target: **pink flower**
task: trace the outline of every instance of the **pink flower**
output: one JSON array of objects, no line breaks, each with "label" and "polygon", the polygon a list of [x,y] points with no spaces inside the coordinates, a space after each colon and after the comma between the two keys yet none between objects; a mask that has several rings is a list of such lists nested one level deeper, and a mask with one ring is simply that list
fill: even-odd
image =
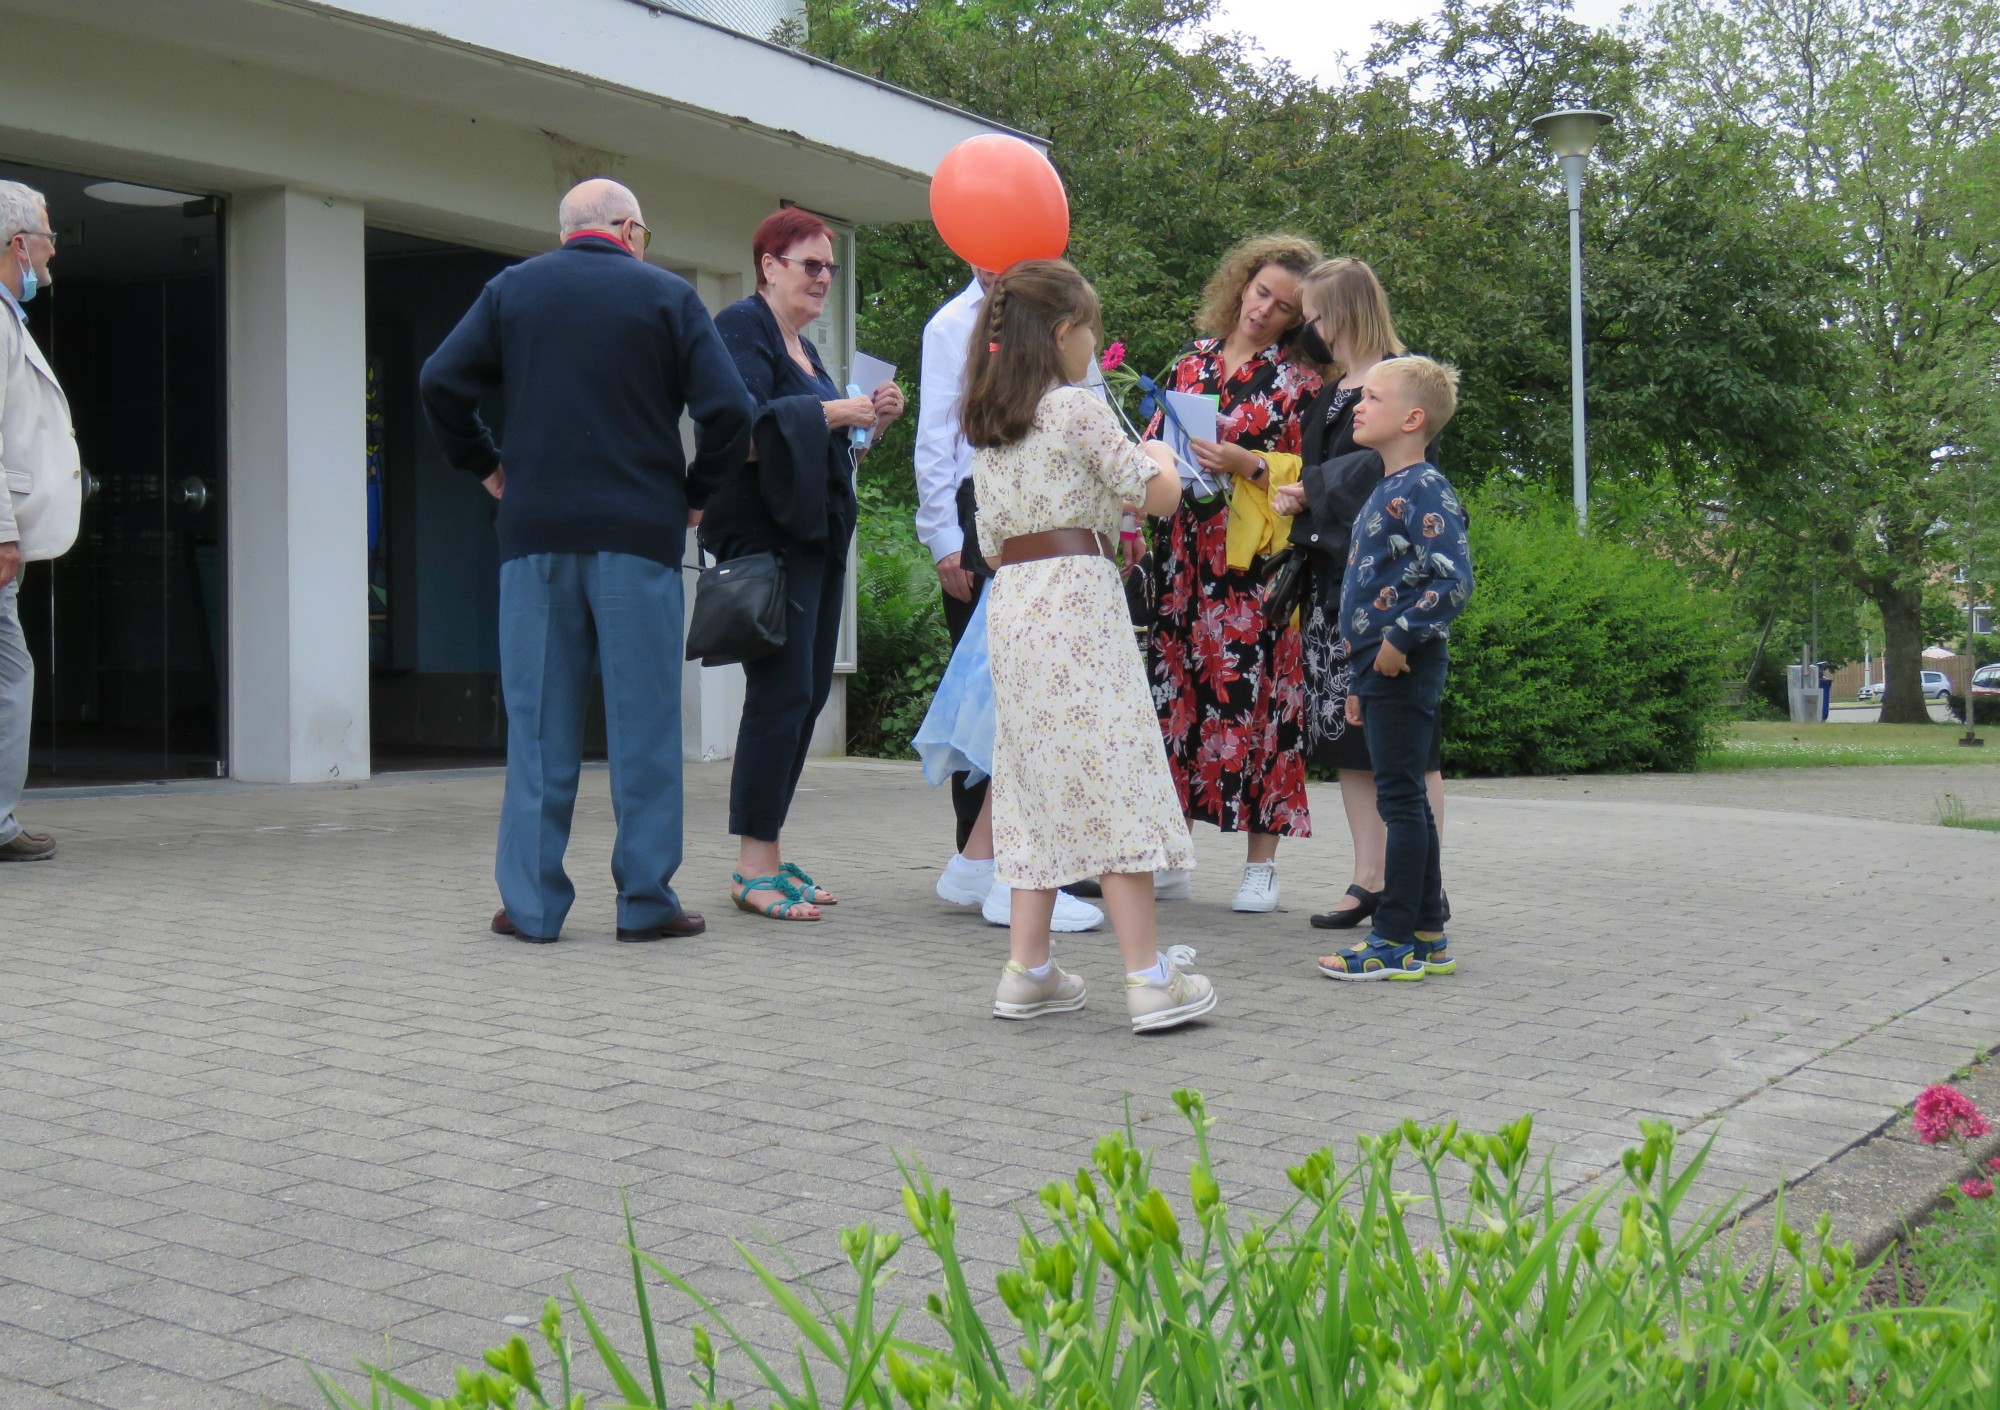
[{"label": "pink flower", "polygon": [[1926,1144],[1937,1144],[1950,1140],[1973,1139],[1987,1135],[1991,1128],[1974,1103],[1962,1093],[1949,1085],[1935,1084],[1925,1089],[1915,1102],[1913,1125],[1919,1140]]},{"label": "pink flower", "polygon": [[1983,1200],[1992,1196],[1995,1188],[1992,1181],[1970,1177],[1962,1181],[1959,1188],[1964,1195],[1975,1200]]},{"label": "pink flower", "polygon": [[1100,360],[1100,368],[1105,371],[1114,370],[1123,364],[1126,354],[1126,345],[1121,341],[1113,341],[1104,351]]},{"label": "pink flower", "polygon": [[1987,1160],[1986,1165],[1990,1169],[2000,1173],[2000,1155]]}]

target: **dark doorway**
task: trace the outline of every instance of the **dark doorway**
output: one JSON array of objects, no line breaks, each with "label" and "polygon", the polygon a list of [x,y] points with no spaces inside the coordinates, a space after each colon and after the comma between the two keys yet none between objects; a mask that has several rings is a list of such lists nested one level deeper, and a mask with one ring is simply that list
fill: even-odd
[{"label": "dark doorway", "polygon": [[32,785],[223,776],[224,704],[226,700],[223,399],[222,218],[219,200],[0,162],[0,174],[44,192],[59,242],[51,289],[27,305],[28,323],[69,398],[87,483],[78,543],[60,560],[29,565],[20,596],[23,625],[38,670],[30,767]]},{"label": "dark doorway", "polygon": [[[368,428],[371,709],[372,764],[376,771],[496,763],[505,758],[505,724],[497,679],[498,561],[493,529],[494,503],[474,480],[446,465],[424,421],[416,381],[423,362],[469,309],[489,279],[514,261],[503,256],[381,229],[367,231]],[[501,410],[497,396],[486,412],[497,425]]]}]

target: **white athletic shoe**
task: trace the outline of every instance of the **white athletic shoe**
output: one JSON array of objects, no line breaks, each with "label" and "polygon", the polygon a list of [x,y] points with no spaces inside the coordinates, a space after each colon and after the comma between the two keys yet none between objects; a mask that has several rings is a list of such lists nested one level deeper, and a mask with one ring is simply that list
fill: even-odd
[{"label": "white athletic shoe", "polygon": [[940,899],[957,906],[972,907],[981,905],[993,888],[994,860],[971,861],[956,852],[938,879],[936,893]]},{"label": "white athletic shoe", "polygon": [[1125,984],[1130,1021],[1135,1032],[1145,1032],[1174,1027],[1214,1010],[1218,997],[1207,979],[1186,969],[1195,959],[1194,948],[1176,944],[1164,952],[1168,977],[1164,980],[1127,974]]},{"label": "white athletic shoe", "polygon": [[[1050,929],[1055,932],[1074,933],[1092,930],[1103,924],[1104,914],[1100,909],[1058,890]],[[1011,924],[1011,888],[995,881],[982,906],[983,917],[991,926],[1006,927]]]},{"label": "white athletic shoe", "polygon": [[1168,868],[1154,871],[1155,900],[1188,900],[1191,895],[1191,873],[1188,869]]},{"label": "white athletic shoe", "polygon": [[1274,863],[1247,863],[1244,868],[1242,883],[1232,903],[1232,911],[1248,913],[1268,913],[1277,910],[1280,892]]},{"label": "white athletic shoe", "polygon": [[1009,959],[997,988],[993,1011],[997,1018],[1020,1020],[1082,1009],[1085,1001],[1085,984],[1080,978],[1066,973],[1051,962],[1049,975],[1039,978],[1016,961]]}]

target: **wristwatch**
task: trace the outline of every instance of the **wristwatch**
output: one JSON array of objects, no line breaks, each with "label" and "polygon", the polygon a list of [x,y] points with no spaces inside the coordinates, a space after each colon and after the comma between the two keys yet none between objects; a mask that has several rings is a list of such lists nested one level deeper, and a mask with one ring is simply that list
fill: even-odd
[{"label": "wristwatch", "polygon": [[1257,471],[1249,478],[1254,481],[1262,481],[1268,473],[1268,461],[1265,456],[1259,453],[1253,453],[1257,463]]}]

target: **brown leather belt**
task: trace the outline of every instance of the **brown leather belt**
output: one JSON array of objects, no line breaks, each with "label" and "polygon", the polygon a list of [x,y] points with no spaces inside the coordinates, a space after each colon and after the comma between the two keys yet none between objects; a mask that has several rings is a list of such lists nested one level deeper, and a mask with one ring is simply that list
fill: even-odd
[{"label": "brown leather belt", "polygon": [[1014,536],[1003,541],[998,566],[1004,567],[1026,562],[1069,556],[1101,556],[1116,563],[1117,559],[1116,543],[1111,536],[1093,530],[1071,527]]}]

